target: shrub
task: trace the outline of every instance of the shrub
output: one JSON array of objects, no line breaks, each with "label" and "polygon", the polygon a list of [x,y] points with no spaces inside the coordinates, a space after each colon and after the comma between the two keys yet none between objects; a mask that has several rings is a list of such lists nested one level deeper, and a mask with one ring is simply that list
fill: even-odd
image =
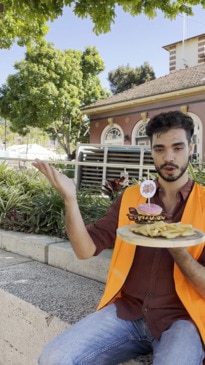
[{"label": "shrub", "polygon": [[[45,177],[35,169],[23,170],[12,170],[5,162],[0,165],[0,228],[7,230],[11,230],[29,233],[43,234],[65,238],[67,237],[64,218],[65,214],[64,203],[61,197],[50,185]],[[77,198],[79,203],[83,218],[86,223],[97,220],[104,214],[110,204],[109,200],[98,195],[94,195],[88,190],[77,191]]]},{"label": "shrub", "polygon": [[[4,162],[0,164],[0,228],[4,229],[29,233],[45,234],[62,238],[67,238],[64,218],[65,214],[64,202],[61,197],[49,184],[46,178],[35,169],[23,170],[15,170],[11,168]],[[111,194],[108,198],[99,193],[94,194],[93,190],[83,189],[77,192],[77,198],[85,224],[96,221],[105,214],[112,202],[113,196],[117,197],[120,192],[117,185],[116,195],[112,184]],[[190,164],[189,169],[189,173],[192,178],[200,184],[205,186],[205,166],[203,165],[194,167]],[[132,181],[133,184],[140,182]]]},{"label": "shrub", "polygon": [[205,186],[205,163],[198,165],[193,165],[189,164],[189,174],[191,178],[200,184],[200,185]]}]

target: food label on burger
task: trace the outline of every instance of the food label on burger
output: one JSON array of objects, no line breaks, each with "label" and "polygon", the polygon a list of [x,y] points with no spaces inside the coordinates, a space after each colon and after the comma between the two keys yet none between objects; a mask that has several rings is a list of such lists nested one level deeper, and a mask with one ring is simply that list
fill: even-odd
[{"label": "food label on burger", "polygon": [[152,180],[145,180],[141,183],[140,188],[140,192],[142,196],[146,198],[149,198],[153,197],[156,191],[156,185],[154,181]]}]

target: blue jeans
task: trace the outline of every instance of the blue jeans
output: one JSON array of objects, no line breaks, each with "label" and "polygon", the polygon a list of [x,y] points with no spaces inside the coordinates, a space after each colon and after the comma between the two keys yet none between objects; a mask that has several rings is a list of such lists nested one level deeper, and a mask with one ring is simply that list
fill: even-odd
[{"label": "blue jeans", "polygon": [[164,331],[159,341],[155,340],[151,334],[143,318],[135,321],[123,320],[117,317],[115,304],[111,304],[81,320],[56,337],[49,343],[45,347],[39,358],[39,365],[116,365],[120,363],[137,357],[138,355],[147,354],[153,351],[153,365],[201,365],[204,357],[204,346],[194,324],[191,321],[181,320],[176,321],[170,328]]}]

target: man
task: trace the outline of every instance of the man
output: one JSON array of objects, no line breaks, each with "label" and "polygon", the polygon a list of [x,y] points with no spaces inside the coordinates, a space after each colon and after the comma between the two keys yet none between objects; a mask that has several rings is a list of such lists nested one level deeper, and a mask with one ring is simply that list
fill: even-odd
[{"label": "man", "polygon": [[[141,196],[139,186],[129,186],[113,204],[106,215],[97,222],[85,227],[77,204],[75,187],[71,180],[46,163],[38,160],[32,164],[46,176],[51,184],[63,197],[65,203],[67,232],[78,259],[85,259],[100,253],[103,249],[114,246],[114,250],[104,294],[97,311],[86,317],[55,338],[44,349],[39,359],[39,365],[113,365],[153,351],[153,365],[202,365],[204,357],[205,329],[205,253],[204,243],[186,248],[165,248],[137,246],[124,242],[116,236],[116,228],[129,224],[127,214],[129,206],[138,206],[146,200]],[[177,110],[155,116],[148,122],[146,130],[151,142],[152,155],[158,176],[156,193],[150,201],[161,206],[168,222],[190,223],[197,229],[205,231],[205,188],[199,185],[188,178],[187,168],[192,150],[191,140],[194,130],[193,119]]]}]

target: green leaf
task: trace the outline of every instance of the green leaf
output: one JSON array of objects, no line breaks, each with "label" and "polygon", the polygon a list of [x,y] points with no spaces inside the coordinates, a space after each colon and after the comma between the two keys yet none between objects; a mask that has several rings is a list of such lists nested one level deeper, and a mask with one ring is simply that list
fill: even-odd
[{"label": "green leaf", "polygon": [[42,40],[40,44],[28,47],[24,60],[15,63],[16,74],[8,76],[7,83],[0,88],[0,115],[10,122],[12,130],[22,135],[27,129],[39,128],[43,132],[52,134],[53,139],[59,140],[57,141],[69,158],[71,151],[71,145],[76,146],[77,143],[84,134],[88,126],[82,123],[83,115],[82,117],[81,107],[104,97],[109,94],[103,89],[97,76],[104,68],[104,64],[95,47],[87,47],[84,52],[73,50],[68,50],[62,51],[55,49],[52,44]]}]

